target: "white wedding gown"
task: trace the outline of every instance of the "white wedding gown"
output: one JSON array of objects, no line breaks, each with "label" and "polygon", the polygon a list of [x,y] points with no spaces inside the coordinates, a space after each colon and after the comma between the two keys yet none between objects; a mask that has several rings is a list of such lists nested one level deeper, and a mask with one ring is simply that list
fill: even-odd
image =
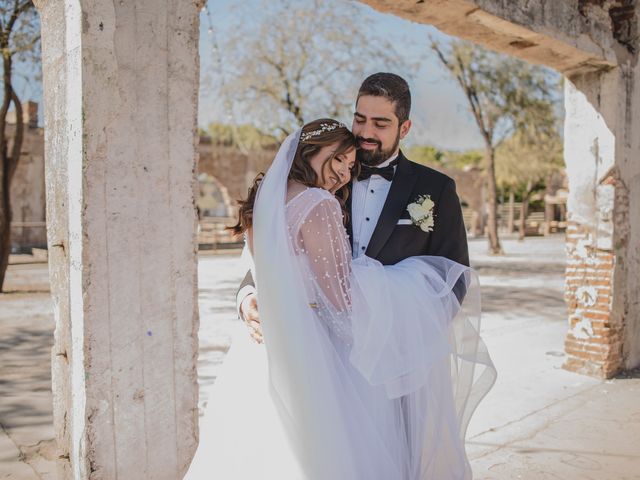
[{"label": "white wedding gown", "polygon": [[[377,480],[466,480],[472,477],[464,446],[464,435],[472,412],[496,380],[495,369],[479,335],[479,292],[472,270],[442,257],[415,257],[387,267],[365,256],[352,261],[340,206],[333,194],[318,188],[308,188],[286,203],[286,178],[298,140],[294,133],[283,144],[260,189],[254,212],[254,270],[265,345],[256,345],[245,334],[235,339],[215,386],[201,429],[199,447],[186,479]],[[466,292],[461,306],[453,290]]]}]

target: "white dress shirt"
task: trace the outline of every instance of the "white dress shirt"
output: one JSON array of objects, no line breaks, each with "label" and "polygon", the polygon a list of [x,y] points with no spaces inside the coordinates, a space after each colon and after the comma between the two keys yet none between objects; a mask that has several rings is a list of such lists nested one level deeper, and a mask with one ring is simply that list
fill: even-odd
[{"label": "white dress shirt", "polygon": [[[353,258],[357,258],[365,253],[366,250],[375,228],[384,205],[392,182],[378,175],[372,175],[370,178],[362,181],[353,180],[351,205],[353,245]],[[381,168],[385,167],[397,158],[398,153],[376,167]]]}]

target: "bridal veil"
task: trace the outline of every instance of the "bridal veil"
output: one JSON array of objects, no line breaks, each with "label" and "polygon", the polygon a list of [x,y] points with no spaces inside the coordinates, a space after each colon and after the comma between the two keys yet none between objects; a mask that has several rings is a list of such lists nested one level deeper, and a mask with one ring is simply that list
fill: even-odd
[{"label": "bridal veil", "polygon": [[253,219],[254,275],[268,361],[270,392],[290,445],[309,480],[366,480],[471,479],[471,471],[464,447],[465,432],[474,409],[494,384],[496,372],[480,334],[480,297],[477,277],[471,269],[442,257],[412,257],[393,266],[383,266],[373,258],[361,257],[352,261],[338,201],[320,188],[307,190],[287,204],[287,179],[299,140],[300,129],[284,141],[258,191]]}]

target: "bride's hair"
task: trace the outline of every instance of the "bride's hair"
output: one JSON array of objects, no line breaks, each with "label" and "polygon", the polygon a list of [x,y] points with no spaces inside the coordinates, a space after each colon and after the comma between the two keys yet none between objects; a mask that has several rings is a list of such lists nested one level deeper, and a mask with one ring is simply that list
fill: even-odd
[{"label": "bride's hair", "polygon": [[[289,174],[288,179],[310,187],[319,187],[325,179],[319,179],[317,174],[311,166],[310,161],[323,147],[330,145],[337,144],[337,148],[325,161],[320,172],[324,172],[324,166],[328,163],[331,170],[335,174],[331,165],[332,160],[337,156],[348,152],[357,147],[356,139],[349,129],[344,125],[332,119],[323,118],[305,124],[301,131],[301,135]],[[258,187],[265,174],[261,172],[254,180],[246,199],[238,201],[239,207],[238,221],[236,225],[227,228],[238,236],[252,226],[254,204]],[[334,193],[341,204],[346,223],[348,213],[345,206],[349,193],[347,184]],[[359,174],[359,165],[356,161],[352,174],[352,178]]]}]

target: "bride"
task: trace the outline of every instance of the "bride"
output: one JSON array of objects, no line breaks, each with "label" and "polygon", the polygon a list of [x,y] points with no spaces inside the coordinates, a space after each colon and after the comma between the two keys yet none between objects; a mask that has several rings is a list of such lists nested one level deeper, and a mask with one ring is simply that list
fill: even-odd
[{"label": "bride", "polygon": [[389,267],[365,256],[353,260],[345,226],[347,185],[355,169],[356,139],[345,126],[331,119],[320,119],[291,134],[282,144],[264,179],[257,180],[246,202],[242,204],[237,231],[245,233],[251,254],[265,345],[251,343],[245,333],[234,342],[217,381],[201,429],[199,447],[186,478],[191,479],[428,480],[470,479],[472,475],[464,444],[466,428],[473,412],[495,381],[496,372],[479,333],[480,307],[478,280],[471,269],[440,256],[411,257]]}]

